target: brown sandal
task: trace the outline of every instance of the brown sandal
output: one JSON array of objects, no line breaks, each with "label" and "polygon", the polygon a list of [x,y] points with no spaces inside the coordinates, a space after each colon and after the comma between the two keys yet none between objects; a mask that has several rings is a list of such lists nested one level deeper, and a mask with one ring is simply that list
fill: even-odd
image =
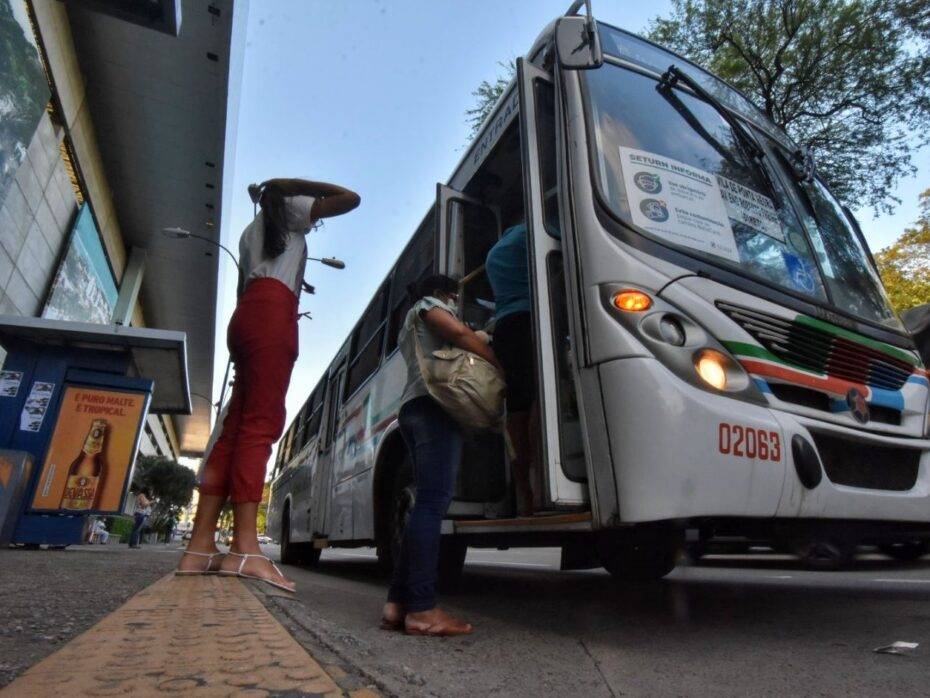
[{"label": "brown sandal", "polygon": [[473,626],[469,623],[460,620],[443,612],[442,617],[432,624],[426,623],[417,624],[417,621],[411,621],[409,618],[405,619],[404,625],[406,634],[417,636],[442,637],[447,637],[472,634],[473,630]]}]

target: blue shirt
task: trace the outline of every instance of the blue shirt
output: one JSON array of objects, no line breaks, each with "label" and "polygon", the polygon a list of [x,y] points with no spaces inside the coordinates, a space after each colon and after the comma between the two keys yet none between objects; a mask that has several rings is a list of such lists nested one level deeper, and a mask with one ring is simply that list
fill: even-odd
[{"label": "blue shirt", "polygon": [[523,222],[506,230],[501,238],[488,253],[486,260],[486,272],[494,294],[496,305],[495,320],[520,312],[529,312],[531,308],[527,244],[527,229]]}]

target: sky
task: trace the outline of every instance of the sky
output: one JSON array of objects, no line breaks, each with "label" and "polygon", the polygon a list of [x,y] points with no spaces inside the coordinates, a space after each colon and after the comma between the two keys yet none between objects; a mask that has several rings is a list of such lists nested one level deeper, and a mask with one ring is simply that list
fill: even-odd
[{"label": "sky", "polygon": [[[348,264],[343,272],[310,262],[306,279],[316,287],[316,296],[303,295],[299,309],[311,312],[313,319],[300,321],[300,351],[287,400],[288,421],[296,414],[435,198],[435,183],[446,180],[463,154],[469,131],[464,114],[474,103],[471,93],[483,79],[493,80],[500,71],[498,63],[525,54],[544,26],[567,9],[570,0],[353,0],[346,2],[307,0],[250,0],[237,132],[228,134],[236,149],[230,214],[223,222],[222,239],[235,250],[240,233],[253,217],[246,187],[272,177],[300,177],[345,185],[361,194],[361,207],[346,216],[330,219],[308,239],[310,256],[336,256]],[[894,215],[875,219],[871,211],[857,212],[871,246],[876,250],[892,242],[918,216],[917,195],[930,184],[930,151],[922,152],[916,162],[924,176],[902,182],[897,195],[904,201]],[[593,0],[595,17],[621,27],[640,32],[655,15],[667,13],[670,3]],[[218,395],[226,362],[225,328],[235,304],[235,273],[222,273],[217,324],[216,389]]]}]

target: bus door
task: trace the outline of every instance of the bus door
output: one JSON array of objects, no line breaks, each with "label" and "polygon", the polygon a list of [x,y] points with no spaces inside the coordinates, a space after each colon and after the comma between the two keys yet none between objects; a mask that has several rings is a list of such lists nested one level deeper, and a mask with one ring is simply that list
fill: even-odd
[{"label": "bus door", "polygon": [[[474,330],[484,329],[494,316],[493,294],[485,270],[485,257],[500,237],[501,225],[500,206],[491,205],[441,184],[437,188],[437,200],[439,213],[438,256],[440,272],[460,279],[459,312],[462,321]],[[463,445],[462,462],[468,466],[460,468],[456,486],[454,510],[462,513],[503,512],[507,506],[506,449],[501,435],[488,433],[472,433],[466,435]]]},{"label": "bus door", "polygon": [[556,101],[552,76],[520,58],[517,65],[520,104],[519,111],[531,288],[534,299],[534,314],[540,412],[542,425],[540,461],[543,465],[543,505],[580,505],[588,500],[587,473],[576,389],[570,361],[571,337],[566,286],[567,264],[563,265],[557,172]]},{"label": "bus door", "polygon": [[[319,453],[317,467],[314,473],[310,518],[311,530],[314,535],[335,538],[343,538],[346,526],[351,537],[351,496],[338,497],[335,491],[336,485],[334,476],[337,454],[336,442],[338,434],[338,420],[346,368],[346,364],[343,360],[331,374],[326,390],[325,419],[318,442]],[[348,512],[343,511],[348,505]]]}]

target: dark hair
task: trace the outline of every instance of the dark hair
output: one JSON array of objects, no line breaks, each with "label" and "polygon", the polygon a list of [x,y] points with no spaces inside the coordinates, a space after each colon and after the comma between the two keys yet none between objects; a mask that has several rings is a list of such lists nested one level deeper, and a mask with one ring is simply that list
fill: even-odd
[{"label": "dark hair", "polygon": [[264,226],[263,253],[266,258],[272,259],[278,257],[286,248],[288,236],[285,200],[284,192],[274,184],[262,187],[259,203],[262,211]]},{"label": "dark hair", "polygon": [[459,288],[459,282],[455,279],[445,275],[438,274],[429,276],[419,282],[408,285],[408,290],[411,300],[415,302],[425,297],[433,295],[437,291],[447,294],[453,294],[458,292]]},{"label": "dark hair", "polygon": [[271,259],[278,257],[286,248],[289,234],[287,223],[286,198],[299,195],[302,191],[300,187],[287,181],[281,180],[259,184],[251,184],[248,188],[249,195],[253,203],[258,203],[262,209],[264,228],[263,251],[265,257]]}]

